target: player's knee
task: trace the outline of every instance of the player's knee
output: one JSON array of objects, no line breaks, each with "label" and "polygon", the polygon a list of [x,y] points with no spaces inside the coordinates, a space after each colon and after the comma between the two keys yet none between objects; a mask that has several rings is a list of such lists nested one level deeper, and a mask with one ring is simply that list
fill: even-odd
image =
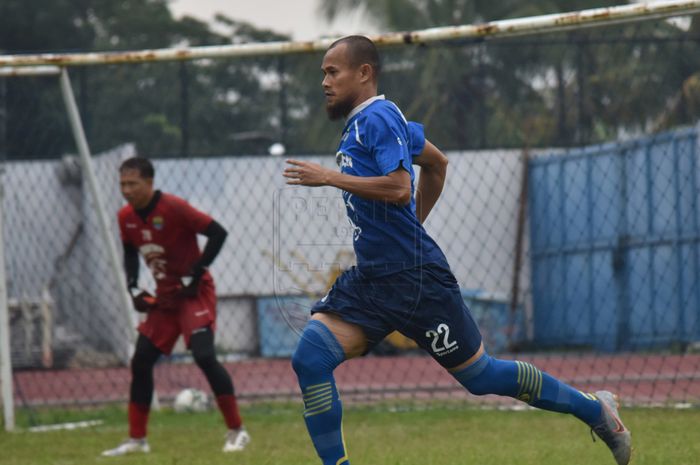
[{"label": "player's knee", "polygon": [[518,370],[516,362],[492,358],[485,353],[478,361],[461,371],[453,374],[458,381],[471,393],[475,395],[483,395],[492,394],[515,397],[519,391],[519,383]]},{"label": "player's knee", "polygon": [[468,381],[464,385],[469,392],[474,395],[479,396],[490,394],[494,393],[493,392],[492,386],[488,375],[484,376],[483,372],[482,375]]},{"label": "player's knee", "polygon": [[493,360],[488,354],[484,353],[484,355],[475,362],[459,372],[452,374],[471,394],[479,396],[493,393]]},{"label": "player's knee", "polygon": [[216,357],[214,347],[210,348],[204,348],[199,350],[193,351],[193,357],[195,362],[200,369],[205,370],[210,368],[218,364]]},{"label": "player's knee", "polygon": [[132,374],[149,374],[152,370],[156,363],[162,353],[146,336],[140,334],[137,340],[135,350],[131,360],[131,366]]},{"label": "player's knee", "polygon": [[206,370],[217,366],[218,364],[214,343],[214,336],[211,327],[203,327],[193,332],[189,342],[189,347],[195,362],[201,370]]},{"label": "player's knee", "polygon": [[321,371],[321,367],[316,362],[316,357],[313,356],[309,349],[307,341],[302,337],[293,354],[291,360],[292,368],[299,378],[300,377],[317,373]]},{"label": "player's knee", "polygon": [[309,367],[307,367],[303,359],[303,355],[299,352],[298,348],[293,352],[291,360],[291,364],[294,371],[298,376],[305,372]]},{"label": "player's knee", "polygon": [[149,355],[138,351],[136,351],[133,356],[131,360],[131,368],[132,374],[142,374],[150,372],[154,368],[155,362],[152,357],[147,356]]},{"label": "player's knee", "polygon": [[292,367],[299,378],[311,376],[319,374],[332,372],[344,359],[343,349],[339,344],[330,330],[323,324],[313,319],[306,327],[294,352],[292,358]]}]

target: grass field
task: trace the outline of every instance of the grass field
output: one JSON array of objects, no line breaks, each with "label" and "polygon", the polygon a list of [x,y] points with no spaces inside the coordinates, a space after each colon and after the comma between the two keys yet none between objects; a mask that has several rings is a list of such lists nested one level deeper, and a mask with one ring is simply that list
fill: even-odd
[{"label": "grass field", "polygon": [[[539,411],[492,411],[472,409],[448,409],[443,407],[422,411],[411,410],[398,412],[376,409],[352,409],[345,414],[345,435],[353,465],[449,465],[565,464],[588,465],[614,464],[612,457],[602,442],[593,443],[586,427],[570,417]],[[35,433],[24,432],[0,433],[0,465],[144,464],[151,465],[206,464],[285,465],[318,464],[298,408],[274,406],[249,408],[243,411],[253,441],[247,451],[233,455],[220,453],[225,431],[217,413],[181,414],[162,412],[152,414],[149,439],[152,449],[151,454],[106,459],[98,456],[101,450],[117,445],[125,436],[125,413],[118,410],[99,413],[106,420],[102,426],[82,430]],[[700,410],[624,409],[623,418],[633,433],[635,452],[632,463],[642,465],[695,465],[700,463]]]}]

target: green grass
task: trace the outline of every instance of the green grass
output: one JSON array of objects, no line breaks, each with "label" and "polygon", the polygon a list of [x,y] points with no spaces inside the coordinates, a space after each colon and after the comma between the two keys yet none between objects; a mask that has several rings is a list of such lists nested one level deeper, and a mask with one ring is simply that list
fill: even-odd
[{"label": "green grass", "polygon": [[[612,457],[602,442],[593,443],[586,427],[570,417],[539,411],[492,411],[469,409],[434,408],[426,411],[391,412],[387,410],[353,409],[346,413],[344,427],[352,465],[487,465],[568,464],[587,465],[614,464]],[[233,456],[220,453],[225,430],[217,413],[187,414],[160,412],[152,414],[149,438],[152,454],[107,459],[98,457],[101,450],[117,445],[125,436],[125,415],[123,411],[93,412],[106,420],[102,426],[82,430],[35,433],[26,432],[0,433],[0,465],[142,464],[147,465],[207,464],[282,465],[318,464],[298,409],[288,407],[268,406],[243,410],[247,425],[253,439],[249,449]],[[624,420],[633,433],[635,452],[632,463],[642,465],[689,465],[699,463],[700,443],[697,439],[700,410],[624,409]],[[81,418],[88,419],[92,416],[85,412]]]}]

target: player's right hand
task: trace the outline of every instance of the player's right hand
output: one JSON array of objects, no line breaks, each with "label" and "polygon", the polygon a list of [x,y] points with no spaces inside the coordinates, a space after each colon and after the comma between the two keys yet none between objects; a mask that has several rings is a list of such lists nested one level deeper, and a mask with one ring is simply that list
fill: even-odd
[{"label": "player's right hand", "polygon": [[131,288],[130,291],[134,307],[137,312],[146,313],[155,308],[156,304],[156,298],[152,295],[146,291],[142,290],[138,288]]}]

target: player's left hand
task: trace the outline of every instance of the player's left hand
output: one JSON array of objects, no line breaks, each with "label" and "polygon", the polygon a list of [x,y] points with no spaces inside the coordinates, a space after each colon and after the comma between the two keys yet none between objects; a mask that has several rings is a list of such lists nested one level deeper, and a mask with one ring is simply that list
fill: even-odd
[{"label": "player's left hand", "polygon": [[198,292],[199,280],[191,276],[183,276],[180,280],[182,286],[178,294],[183,297],[189,298],[197,296]]},{"label": "player's left hand", "polygon": [[130,288],[129,290],[132,297],[132,302],[135,310],[140,313],[147,313],[155,308],[157,302],[155,297],[146,291],[142,290],[138,288]]},{"label": "player's left hand", "polygon": [[199,287],[199,283],[206,269],[196,268],[191,270],[188,274],[180,278],[181,284],[181,288],[179,294],[184,297],[195,297],[198,295]]},{"label": "player's left hand", "polygon": [[283,171],[283,176],[287,178],[287,184],[292,185],[301,185],[314,187],[328,185],[330,177],[337,172],[315,163],[291,159],[287,159],[288,167]]}]

